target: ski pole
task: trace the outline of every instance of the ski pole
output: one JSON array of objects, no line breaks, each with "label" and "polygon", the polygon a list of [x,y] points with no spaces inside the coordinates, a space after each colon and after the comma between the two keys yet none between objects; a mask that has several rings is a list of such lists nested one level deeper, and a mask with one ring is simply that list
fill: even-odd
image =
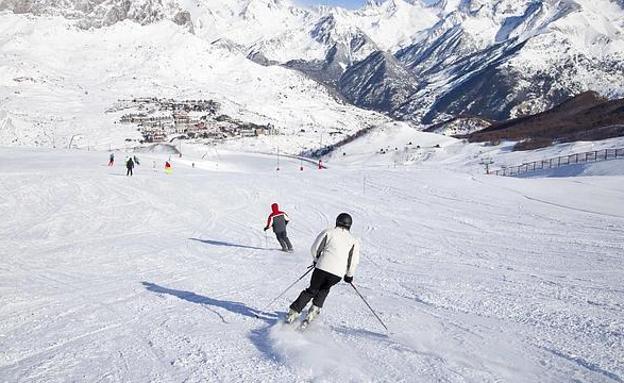
[{"label": "ski pole", "polygon": [[265,231],[265,247],[268,248],[268,234],[266,233],[266,229]]},{"label": "ski pole", "polygon": [[349,283],[353,288],[355,291],[367,306],[373,314],[386,330],[388,331],[388,328],[376,313],[366,300],[358,290],[353,283]]},{"label": "ski pole", "polygon": [[[307,271],[302,275],[294,282],[290,285],[278,296],[274,299],[261,310],[259,311],[263,313],[270,308],[272,304],[278,300],[280,298],[289,290],[302,279],[314,269],[314,265],[310,265],[309,267],[308,265]],[[260,318],[259,317],[256,313],[256,318]]]}]

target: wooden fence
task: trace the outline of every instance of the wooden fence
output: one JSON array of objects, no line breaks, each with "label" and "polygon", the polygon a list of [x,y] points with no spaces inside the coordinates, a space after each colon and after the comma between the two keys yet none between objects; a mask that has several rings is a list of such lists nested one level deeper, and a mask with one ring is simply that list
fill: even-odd
[{"label": "wooden fence", "polygon": [[531,162],[516,166],[504,167],[489,173],[502,176],[517,176],[541,170],[558,168],[571,165],[591,163],[617,159],[624,159],[624,148],[607,149],[578,153]]}]

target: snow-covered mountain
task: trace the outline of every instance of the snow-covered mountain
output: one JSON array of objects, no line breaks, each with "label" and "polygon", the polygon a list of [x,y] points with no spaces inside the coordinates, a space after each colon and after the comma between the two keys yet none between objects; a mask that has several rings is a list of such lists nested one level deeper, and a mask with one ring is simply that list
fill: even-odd
[{"label": "snow-covered mountain", "polygon": [[126,21],[105,28],[86,31],[68,25],[66,20],[58,16],[31,17],[0,12],[0,145],[66,146],[72,136],[79,134],[85,137],[84,144],[101,149],[121,146],[126,139],[141,138],[135,127],[118,124],[122,112],[109,112],[119,99],[150,97],[185,99],[211,99],[221,104],[220,113],[248,122],[273,125],[282,135],[267,143],[263,149],[289,144],[295,149],[318,142],[321,134],[329,141],[329,132],[339,132],[330,137],[336,138],[388,120],[386,116],[357,108],[336,99],[328,89],[298,72],[279,66],[265,67],[254,63],[227,44],[213,44],[168,21],[145,25]]},{"label": "snow-covered mountain", "polygon": [[[578,93],[593,89],[605,97],[624,97],[624,3],[612,0],[441,0],[431,6],[420,0],[369,0],[361,10],[348,10],[336,7],[303,8],[290,0],[0,0],[0,11],[10,27],[3,29],[1,50],[8,73],[20,73],[20,76],[4,75],[10,87],[15,77],[34,77],[19,63],[31,61],[27,49],[17,52],[13,49],[16,41],[25,36],[24,30],[35,30],[45,38],[29,40],[31,51],[70,43],[55,34],[45,35],[45,28],[58,29],[78,27],[75,36],[91,36],[90,49],[97,49],[95,42],[121,39],[120,46],[133,52],[116,52],[120,57],[133,56],[131,73],[119,73],[124,78],[151,78],[154,72],[146,72],[141,60],[153,60],[167,66],[171,78],[186,78],[190,81],[207,77],[203,71],[220,68],[218,81],[229,84],[231,101],[242,105],[249,99],[258,99],[257,87],[231,85],[246,77],[266,80],[261,87],[281,89],[262,101],[278,113],[271,118],[285,125],[293,122],[282,117],[285,108],[293,118],[298,112],[291,98],[280,100],[276,95],[297,94],[300,99],[318,101],[318,95],[307,90],[317,87],[323,94],[324,110],[341,110],[343,102],[425,124],[437,123],[459,116],[476,116],[497,120],[541,112]],[[162,37],[160,54],[167,56],[169,51],[181,56],[172,66],[171,60],[154,54],[155,44],[137,40],[134,36],[149,39],[149,33]],[[37,61],[38,74],[56,75],[57,69],[48,62]],[[92,70],[100,73],[109,69],[94,62]],[[202,83],[205,88],[220,88],[220,83]],[[188,64],[198,61],[205,65],[202,70]],[[21,13],[41,16],[38,22]],[[169,46],[168,40],[176,41],[176,47]],[[288,78],[306,86],[293,85]],[[152,32],[138,32],[142,26]],[[328,126],[335,125],[335,120],[328,119]]]},{"label": "snow-covered mountain", "polygon": [[[414,119],[427,124],[438,122],[460,115],[477,115],[492,119],[504,119],[543,111],[578,93],[591,89],[609,97],[624,96],[624,5],[612,0],[494,0],[445,0],[429,6],[418,0],[370,0],[362,10],[350,11],[339,8],[300,9],[287,1],[253,0],[233,3],[246,5],[244,13],[221,14],[224,25],[236,25],[237,34],[233,35],[222,28],[210,28],[247,47],[248,57],[259,58],[263,64],[281,64],[300,70],[315,79],[336,86],[342,96],[356,105],[379,110],[400,118]],[[268,28],[261,20],[278,20]]]},{"label": "snow-covered mountain", "polygon": [[[483,1],[460,1],[451,7],[452,11],[412,45],[397,52],[398,59],[416,75],[425,79],[427,84],[419,88],[408,103],[399,107],[394,113],[418,118],[428,123],[459,115],[478,115],[495,119],[520,116],[548,109],[572,95],[593,89],[604,95],[614,97],[624,95],[624,10],[622,5],[608,0],[542,1],[519,1],[515,0]],[[450,4],[446,3],[445,10],[449,10]]]},{"label": "snow-covered mountain", "polygon": [[124,20],[133,20],[143,25],[166,19],[172,20],[177,24],[192,29],[192,23],[190,17],[190,13],[174,0],[77,0],[1,0],[0,5],[0,10],[9,9],[16,13],[31,13],[35,15],[58,15],[77,20],[77,25],[84,29],[108,26]]}]

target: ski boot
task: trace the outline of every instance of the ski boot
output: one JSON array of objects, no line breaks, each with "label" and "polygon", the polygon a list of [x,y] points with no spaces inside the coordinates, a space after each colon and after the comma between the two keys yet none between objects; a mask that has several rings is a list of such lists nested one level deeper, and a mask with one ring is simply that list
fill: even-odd
[{"label": "ski boot", "polygon": [[285,323],[288,324],[290,324],[297,320],[300,315],[300,313],[292,309],[289,309],[289,311],[285,319]]},{"label": "ski boot", "polygon": [[313,305],[312,305],[310,309],[309,308],[308,313],[306,317],[303,321],[300,326],[300,330],[305,330],[308,326],[320,313],[321,308],[317,306]]}]

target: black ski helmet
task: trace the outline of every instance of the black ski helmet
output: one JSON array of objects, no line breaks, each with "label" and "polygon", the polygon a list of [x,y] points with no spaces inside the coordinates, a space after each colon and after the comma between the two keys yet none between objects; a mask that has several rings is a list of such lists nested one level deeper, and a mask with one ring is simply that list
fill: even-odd
[{"label": "black ski helmet", "polygon": [[352,218],[349,214],[345,213],[342,213],[337,216],[336,221],[336,226],[338,227],[342,227],[348,230],[351,228],[352,224]]}]

